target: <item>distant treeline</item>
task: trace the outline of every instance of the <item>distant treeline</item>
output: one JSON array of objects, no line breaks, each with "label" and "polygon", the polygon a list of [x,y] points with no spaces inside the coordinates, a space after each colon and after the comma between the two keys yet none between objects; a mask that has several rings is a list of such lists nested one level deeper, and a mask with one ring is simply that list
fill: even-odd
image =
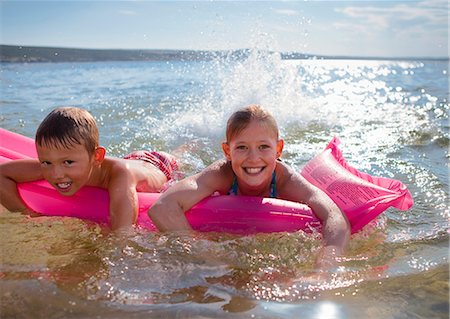
[{"label": "distant treeline", "polygon": [[131,50],[109,49],[82,49],[68,48],[46,47],[18,46],[4,45],[0,45],[0,62],[84,62],[107,61],[137,61],[154,60],[158,61],[177,60],[200,60],[211,59],[218,53],[209,51],[179,50]]},{"label": "distant treeline", "polygon": [[[240,59],[247,58],[253,51],[248,49],[228,51],[177,50],[142,50],[120,49],[86,49],[47,47],[0,45],[0,62],[18,63],[31,62],[85,62],[108,61],[181,61],[204,60],[211,60],[215,58]],[[280,53],[282,59],[334,59],[401,60],[422,60],[430,58],[391,58],[368,57],[328,56],[322,56],[299,53]],[[431,58],[433,60],[448,60],[448,58]]]},{"label": "distant treeline", "polygon": [[[121,49],[82,49],[70,48],[48,47],[20,46],[7,45],[0,45],[0,62],[20,63],[29,62],[85,62],[108,61],[181,61],[204,60],[211,60],[217,58],[224,58],[237,60],[246,58],[250,55],[252,51],[248,49],[225,51],[184,50],[143,50]],[[299,53],[281,53],[281,59],[305,59],[312,57],[308,55]]]}]

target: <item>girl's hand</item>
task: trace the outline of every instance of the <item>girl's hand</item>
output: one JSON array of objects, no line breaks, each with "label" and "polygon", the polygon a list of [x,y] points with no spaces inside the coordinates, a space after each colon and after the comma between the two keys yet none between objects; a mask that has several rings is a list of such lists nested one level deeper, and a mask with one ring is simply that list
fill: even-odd
[{"label": "girl's hand", "polygon": [[332,245],[328,245],[323,247],[317,256],[315,268],[318,271],[322,272],[326,272],[334,270],[338,267],[341,260],[341,256],[343,255],[343,248],[336,246]]}]

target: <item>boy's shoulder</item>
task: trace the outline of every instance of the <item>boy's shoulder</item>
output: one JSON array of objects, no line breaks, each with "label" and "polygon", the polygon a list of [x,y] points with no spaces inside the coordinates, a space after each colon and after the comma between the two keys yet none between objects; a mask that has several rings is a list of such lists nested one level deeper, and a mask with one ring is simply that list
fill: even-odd
[{"label": "boy's shoulder", "polygon": [[105,157],[100,167],[100,170],[103,175],[106,175],[113,176],[117,174],[123,174],[129,171],[130,171],[130,167],[127,164],[125,160],[120,158],[115,157],[111,157],[107,156],[109,157]]},{"label": "boy's shoulder", "polygon": [[126,161],[122,159],[113,157],[105,157],[100,166],[98,167],[97,172],[91,181],[93,186],[98,186],[104,188],[109,188],[112,184],[126,186],[130,180],[134,180],[138,174],[136,169],[134,165],[127,165]]},{"label": "boy's shoulder", "polygon": [[123,170],[127,170],[127,160],[121,158],[108,156],[106,157],[105,157],[101,165],[103,169],[112,169]]}]

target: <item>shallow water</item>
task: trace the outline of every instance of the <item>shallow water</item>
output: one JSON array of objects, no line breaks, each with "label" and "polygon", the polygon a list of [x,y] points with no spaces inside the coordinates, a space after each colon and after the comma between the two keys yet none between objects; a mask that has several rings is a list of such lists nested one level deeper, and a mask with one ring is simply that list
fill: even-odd
[{"label": "shallow water", "polygon": [[448,255],[449,213],[448,150],[449,144],[448,61],[282,60],[278,56],[254,52],[248,59],[240,61],[176,62],[123,62],[32,64],[1,64],[2,92],[0,123],[2,127],[32,137],[40,121],[54,107],[68,104],[86,107],[94,114],[100,126],[101,141],[111,155],[120,156],[134,149],[151,148],[180,153],[186,174],[194,173],[220,157],[220,143],[223,138],[225,121],[235,109],[249,103],[261,103],[275,114],[286,143],[284,160],[298,169],[324,148],[332,136],[340,136],[345,158],[354,166],[367,173],[398,179],[407,185],[415,201],[414,207],[405,213],[391,208],[381,216],[376,224],[353,236],[348,253],[335,271],[318,275],[313,269],[315,254],[321,246],[318,234],[286,233],[241,237],[224,234],[168,234],[150,233],[140,230],[126,238],[115,237],[104,227],[69,218],[30,217],[7,211],[0,213],[1,241],[1,318],[70,318],[74,317],[131,318],[153,317],[194,318],[449,318],[449,270]]}]

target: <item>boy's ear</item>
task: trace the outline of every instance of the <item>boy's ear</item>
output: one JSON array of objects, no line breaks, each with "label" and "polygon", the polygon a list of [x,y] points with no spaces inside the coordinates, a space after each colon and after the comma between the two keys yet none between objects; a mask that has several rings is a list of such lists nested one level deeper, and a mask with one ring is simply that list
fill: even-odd
[{"label": "boy's ear", "polygon": [[100,163],[104,160],[106,153],[106,149],[104,147],[100,146],[96,148],[94,152],[95,161]]},{"label": "boy's ear", "polygon": [[230,148],[229,144],[224,142],[223,144],[222,142],[222,149],[225,156],[228,161],[231,161]]},{"label": "boy's ear", "polygon": [[279,139],[277,143],[276,150],[277,150],[276,155],[277,153],[277,158],[280,158],[284,147],[284,141],[283,139]]}]

